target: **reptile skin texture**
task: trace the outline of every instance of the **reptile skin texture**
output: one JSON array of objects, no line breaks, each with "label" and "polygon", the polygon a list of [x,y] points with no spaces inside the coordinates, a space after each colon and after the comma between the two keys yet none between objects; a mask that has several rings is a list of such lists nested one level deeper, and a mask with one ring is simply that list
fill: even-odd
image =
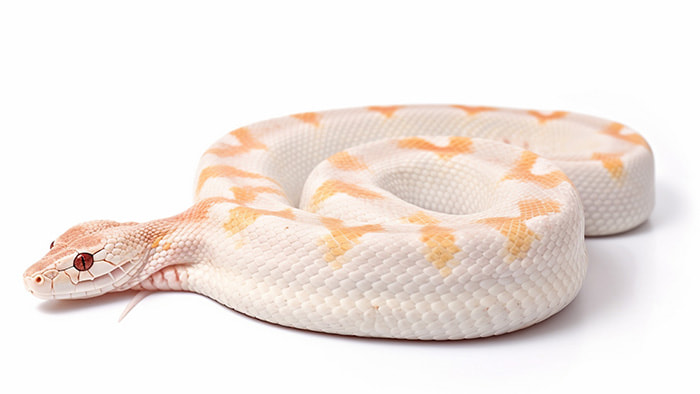
[{"label": "reptile skin texture", "polygon": [[581,288],[588,264],[583,235],[608,235],[626,231],[646,221],[654,205],[654,164],[650,147],[639,134],[619,123],[564,111],[549,112],[456,105],[427,105],[419,106],[383,106],[305,113],[269,120],[236,129],[219,140],[202,156],[195,185],[195,205],[175,216],[143,223],[96,221],[76,225],[55,240],[48,254],[24,273],[25,287],[41,299],[85,298],[128,289],[190,291],[200,293],[249,316],[285,326],[344,335],[430,340],[450,340],[498,335],[527,327],[553,315],[572,301]]}]

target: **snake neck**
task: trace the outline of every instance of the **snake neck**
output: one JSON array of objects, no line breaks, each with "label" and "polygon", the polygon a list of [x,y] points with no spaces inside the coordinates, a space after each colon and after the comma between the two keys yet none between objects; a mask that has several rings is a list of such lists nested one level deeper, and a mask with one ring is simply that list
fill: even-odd
[{"label": "snake neck", "polygon": [[140,224],[136,237],[143,252],[136,259],[140,267],[138,271],[129,282],[125,284],[124,289],[147,290],[190,290],[192,274],[200,265],[208,265],[209,260],[207,252],[206,242],[203,236],[208,223],[203,220],[192,220],[189,216],[191,209],[184,213],[173,217],[151,221]]}]

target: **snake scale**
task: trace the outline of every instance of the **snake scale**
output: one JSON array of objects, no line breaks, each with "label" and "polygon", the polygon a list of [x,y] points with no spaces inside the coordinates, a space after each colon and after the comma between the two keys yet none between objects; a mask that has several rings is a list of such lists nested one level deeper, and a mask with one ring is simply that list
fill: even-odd
[{"label": "snake scale", "polygon": [[564,308],[579,293],[588,265],[583,235],[608,235],[628,230],[647,220],[654,203],[654,164],[650,147],[640,135],[620,123],[564,111],[551,112],[456,105],[414,105],[408,106],[381,106],[303,113],[256,123],[228,133],[203,154],[195,186],[195,204],[173,217],[141,223],[96,221],[76,225],[57,238],[46,255],[24,273],[24,284],[31,293],[43,299],[77,299],[130,289],[191,291],[202,294],[247,315],[284,326],[347,335],[432,340],[462,339],[502,334],[538,323]]}]

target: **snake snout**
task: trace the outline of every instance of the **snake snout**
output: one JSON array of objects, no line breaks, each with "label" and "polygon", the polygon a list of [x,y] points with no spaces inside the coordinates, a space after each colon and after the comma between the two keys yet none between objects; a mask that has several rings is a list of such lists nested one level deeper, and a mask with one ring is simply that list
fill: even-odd
[{"label": "snake snout", "polygon": [[44,299],[52,298],[51,285],[51,278],[47,277],[46,272],[32,275],[25,276],[24,279],[25,288],[34,295],[40,298],[46,298]]}]

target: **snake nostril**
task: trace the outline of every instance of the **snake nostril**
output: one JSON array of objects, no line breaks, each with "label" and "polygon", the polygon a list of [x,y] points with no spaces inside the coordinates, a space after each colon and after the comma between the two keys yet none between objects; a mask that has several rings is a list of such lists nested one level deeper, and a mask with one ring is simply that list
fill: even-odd
[{"label": "snake nostril", "polygon": [[42,276],[41,275],[37,275],[36,277],[35,275],[34,282],[39,285],[41,285],[42,284],[44,280]]}]

